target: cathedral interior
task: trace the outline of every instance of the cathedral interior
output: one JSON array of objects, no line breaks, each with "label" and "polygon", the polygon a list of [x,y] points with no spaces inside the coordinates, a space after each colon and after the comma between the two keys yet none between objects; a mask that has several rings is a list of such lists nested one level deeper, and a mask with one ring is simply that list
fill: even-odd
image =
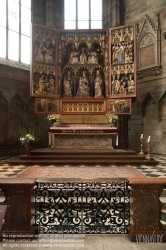
[{"label": "cathedral interior", "polygon": [[[165,162],[166,126],[166,9],[165,0],[156,1],[152,0],[101,0],[102,27],[98,28],[65,29],[65,0],[29,0],[30,25],[24,27],[30,30],[29,51],[29,63],[23,63],[20,55],[17,61],[10,56],[11,50],[17,50],[17,43],[21,44],[22,38],[10,45],[10,32],[7,36],[5,49],[0,49],[0,165],[0,212],[0,248],[5,249],[39,249],[43,247],[50,249],[77,249],[151,249],[153,244],[154,249],[162,250],[166,248],[166,166]],[[22,12],[27,6],[23,0],[3,0],[0,15],[9,3],[13,6],[18,5]],[[3,37],[12,29],[10,23],[5,27],[0,18],[0,32]],[[6,13],[6,19],[15,18],[18,14],[9,9]],[[65,239],[72,240],[68,246]],[[78,4],[84,0],[73,0]],[[27,47],[22,47],[25,55]],[[89,5],[94,0],[87,0]],[[21,46],[17,51],[23,51]],[[26,141],[23,140],[27,133]]]}]

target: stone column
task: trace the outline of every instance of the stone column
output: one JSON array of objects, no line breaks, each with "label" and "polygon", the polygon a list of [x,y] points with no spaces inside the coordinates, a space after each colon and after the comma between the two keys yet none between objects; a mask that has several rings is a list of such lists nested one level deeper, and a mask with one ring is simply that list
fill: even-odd
[{"label": "stone column", "polygon": [[45,25],[49,27],[54,27],[55,25],[55,1],[53,0],[46,0],[46,21]]},{"label": "stone column", "polygon": [[120,148],[127,149],[128,147],[128,120],[130,116],[128,115],[119,115],[118,124],[118,147]]},{"label": "stone column", "polygon": [[59,2],[59,0],[55,0],[55,28],[60,29],[64,29],[64,0],[60,0]]},{"label": "stone column", "polygon": [[112,27],[120,26],[121,24],[121,13],[120,8],[121,10],[120,6],[121,8],[121,2],[123,1],[119,0],[112,0]]},{"label": "stone column", "polygon": [[64,0],[58,1],[60,0],[46,0],[46,4],[45,9],[46,20],[45,24],[46,26],[58,29],[63,29],[64,27]]},{"label": "stone column", "polygon": [[125,12],[124,11],[123,4],[124,0],[103,0],[103,28],[109,28],[119,26],[123,24],[124,16]]},{"label": "stone column", "polygon": [[108,28],[112,27],[112,18],[111,20],[112,14],[112,1],[110,0],[103,0],[103,28]]},{"label": "stone column", "polygon": [[33,0],[32,3],[32,23],[34,23],[38,24],[43,25],[45,24],[45,20],[44,3],[46,1],[42,0]]}]

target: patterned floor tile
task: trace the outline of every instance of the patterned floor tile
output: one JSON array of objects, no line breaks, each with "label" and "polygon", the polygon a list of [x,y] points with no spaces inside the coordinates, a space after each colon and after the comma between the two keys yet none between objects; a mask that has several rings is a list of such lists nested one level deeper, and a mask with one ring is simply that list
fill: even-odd
[{"label": "patterned floor tile", "polygon": [[[166,155],[153,155],[154,159],[160,162],[158,163],[160,164],[153,166],[143,165],[139,165],[131,166],[139,172],[148,177],[151,177],[162,178],[166,177]],[[18,176],[27,169],[30,167],[28,166],[21,165],[15,166],[11,166],[7,163],[9,159],[9,157],[5,156],[4,157],[0,157],[0,178],[5,178],[5,177],[9,178],[16,177]],[[101,166],[100,164],[92,165],[92,164],[88,166],[90,167],[94,167],[99,170],[100,170]],[[82,171],[85,171],[87,166],[83,165],[79,165],[79,168],[83,170],[80,171],[83,173]],[[70,165],[64,165],[63,168],[65,169],[71,167]],[[114,165],[110,166],[113,167],[117,167]],[[55,167],[52,165],[50,165],[50,167]],[[34,165],[37,166],[38,168],[38,165]],[[122,167],[121,170],[119,171],[122,171]]]}]

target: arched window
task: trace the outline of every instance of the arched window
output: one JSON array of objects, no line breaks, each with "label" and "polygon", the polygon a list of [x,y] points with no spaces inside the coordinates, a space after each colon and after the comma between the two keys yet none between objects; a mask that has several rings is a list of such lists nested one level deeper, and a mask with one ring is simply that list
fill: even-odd
[{"label": "arched window", "polygon": [[65,29],[98,29],[102,28],[102,0],[65,0],[64,3],[64,20],[64,25]]},{"label": "arched window", "polygon": [[31,13],[31,0],[1,0],[0,3],[1,6],[0,9],[0,57],[1,57],[20,62],[30,64],[30,35]]}]

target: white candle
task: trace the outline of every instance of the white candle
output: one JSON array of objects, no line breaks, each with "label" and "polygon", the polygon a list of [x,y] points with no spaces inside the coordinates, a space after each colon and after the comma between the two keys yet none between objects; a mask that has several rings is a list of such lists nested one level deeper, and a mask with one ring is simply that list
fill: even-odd
[{"label": "white candle", "polygon": [[148,138],[150,142],[151,137],[149,134],[149,137]]},{"label": "white candle", "polygon": [[141,134],[141,138],[143,138],[143,134]]}]

